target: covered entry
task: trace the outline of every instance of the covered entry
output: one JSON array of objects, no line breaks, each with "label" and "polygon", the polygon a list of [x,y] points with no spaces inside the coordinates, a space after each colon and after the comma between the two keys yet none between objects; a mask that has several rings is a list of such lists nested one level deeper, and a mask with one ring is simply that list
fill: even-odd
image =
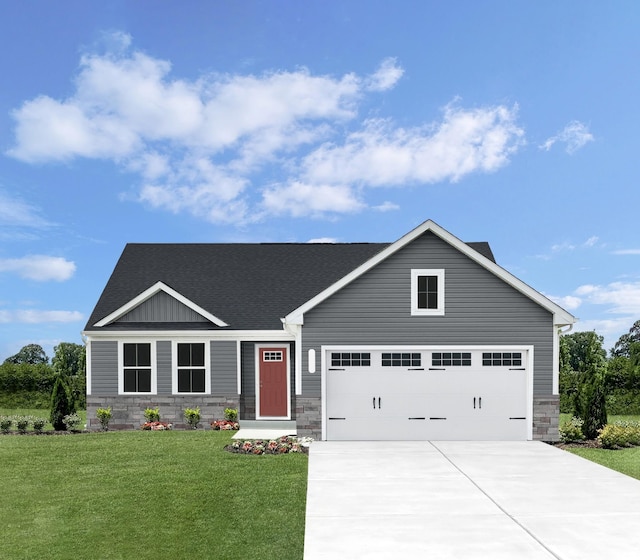
[{"label": "covered entry", "polygon": [[361,347],[353,348],[336,347],[324,349],[323,367],[325,407],[324,420],[325,439],[331,440],[531,440],[531,405],[532,349],[505,347],[466,348],[394,347],[387,348]]}]

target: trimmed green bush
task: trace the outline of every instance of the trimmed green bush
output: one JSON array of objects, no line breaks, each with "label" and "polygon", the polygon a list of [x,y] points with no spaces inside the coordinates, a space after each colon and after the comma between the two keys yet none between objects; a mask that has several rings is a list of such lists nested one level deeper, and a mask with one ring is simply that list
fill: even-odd
[{"label": "trimmed green bush", "polygon": [[575,442],[584,440],[584,435],[582,429],[584,424],[583,420],[574,416],[569,421],[562,424],[559,429],[560,437],[562,442],[567,443]]},{"label": "trimmed green bush", "polygon": [[146,421],[149,422],[156,422],[160,421],[160,412],[159,407],[154,409],[152,408],[146,408],[144,412],[144,416]]},{"label": "trimmed green bush", "polygon": [[103,431],[108,431],[109,423],[112,417],[111,407],[106,408],[98,408],[96,411],[96,416],[99,420]]},{"label": "trimmed green bush", "polygon": [[185,420],[189,426],[193,429],[197,429],[197,426],[200,421],[201,416],[200,415],[200,410],[198,406],[197,408],[193,409],[188,408],[184,410],[184,414]]},{"label": "trimmed green bush", "polygon": [[602,447],[609,449],[615,449],[640,445],[640,423],[636,422],[617,422],[612,424],[608,424],[600,430],[598,440]]}]

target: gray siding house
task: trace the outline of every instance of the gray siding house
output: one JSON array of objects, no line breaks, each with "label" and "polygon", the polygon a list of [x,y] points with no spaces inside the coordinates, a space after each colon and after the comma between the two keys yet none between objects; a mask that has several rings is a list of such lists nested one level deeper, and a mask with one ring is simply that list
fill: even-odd
[{"label": "gray siding house", "polygon": [[572,327],[576,318],[496,264],[488,243],[465,243],[429,220],[393,243],[307,244],[127,244],[83,332],[87,345],[87,405],[90,427],[97,427],[96,408],[112,406],[115,428],[137,428],[143,421],[144,408],[159,406],[162,418],[180,425],[184,408],[200,406],[204,425],[223,416],[225,407],[239,408],[241,422],[295,423],[297,434],[332,440],[521,440],[558,438],[558,363],[560,330]]}]

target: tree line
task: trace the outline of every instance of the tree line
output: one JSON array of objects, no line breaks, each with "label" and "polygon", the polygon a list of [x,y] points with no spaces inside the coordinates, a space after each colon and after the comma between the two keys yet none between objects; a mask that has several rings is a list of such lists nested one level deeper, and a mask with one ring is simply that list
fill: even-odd
[{"label": "tree line", "polygon": [[640,320],[635,322],[626,334],[622,335],[608,354],[604,347],[604,338],[594,332],[579,332],[563,335],[560,339],[560,410],[564,413],[569,413],[583,421],[583,433],[589,440],[597,436],[597,431],[607,423],[607,414],[624,415],[640,415]]},{"label": "tree line", "polygon": [[0,366],[0,408],[50,408],[50,419],[55,429],[65,429],[63,417],[86,407],[86,350],[84,345],[64,342],[54,347],[54,357],[50,360],[41,346],[36,344],[26,345],[16,354],[5,359]]}]

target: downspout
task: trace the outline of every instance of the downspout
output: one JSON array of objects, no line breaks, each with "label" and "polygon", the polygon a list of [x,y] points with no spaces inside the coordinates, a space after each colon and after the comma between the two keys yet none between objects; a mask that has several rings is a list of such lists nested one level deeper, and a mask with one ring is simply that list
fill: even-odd
[{"label": "downspout", "polygon": [[[552,395],[559,395],[559,368],[560,346],[560,336],[569,333],[573,328],[573,324],[559,324],[555,330],[553,344],[553,378]],[[564,326],[566,330],[562,330]]]}]

